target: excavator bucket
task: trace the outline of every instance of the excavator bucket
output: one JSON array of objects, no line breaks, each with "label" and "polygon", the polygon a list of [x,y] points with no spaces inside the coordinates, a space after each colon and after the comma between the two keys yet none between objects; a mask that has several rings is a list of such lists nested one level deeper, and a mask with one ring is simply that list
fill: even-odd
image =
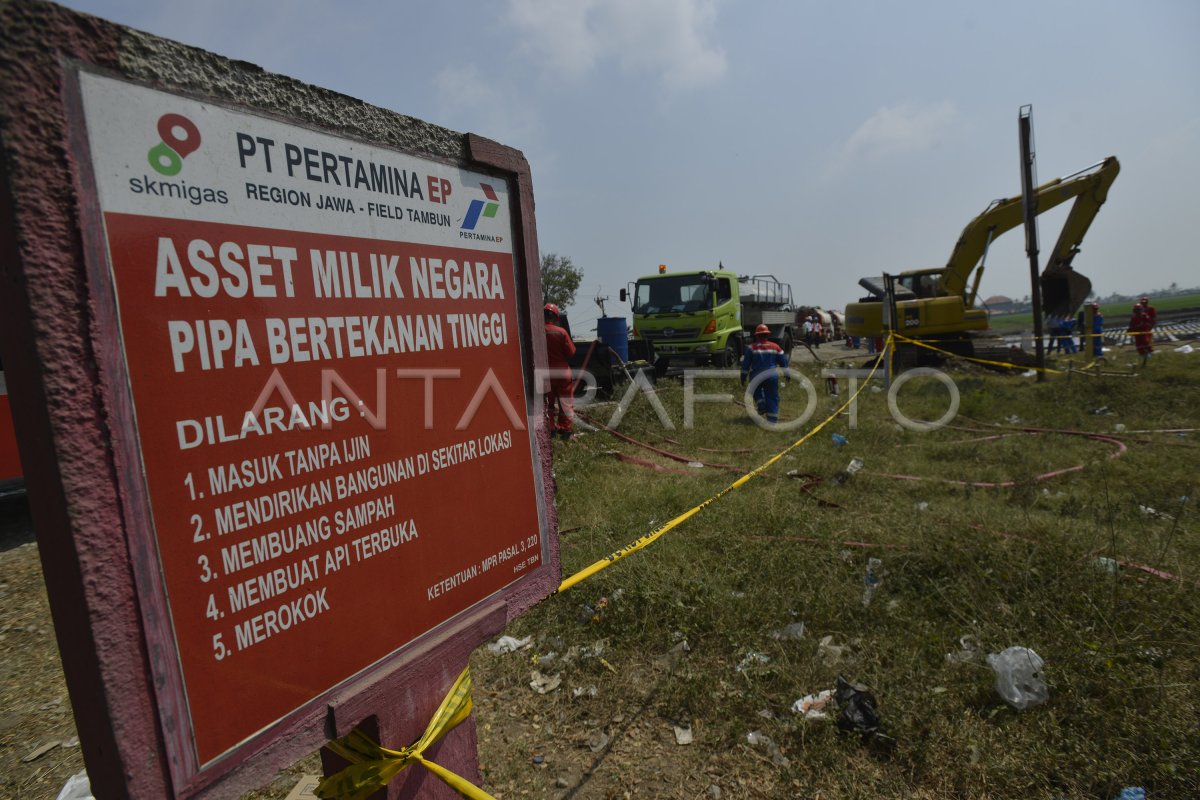
[{"label": "excavator bucket", "polygon": [[1043,315],[1047,317],[1058,317],[1073,316],[1090,294],[1092,285],[1089,279],[1068,266],[1062,265],[1051,265],[1040,276]]}]

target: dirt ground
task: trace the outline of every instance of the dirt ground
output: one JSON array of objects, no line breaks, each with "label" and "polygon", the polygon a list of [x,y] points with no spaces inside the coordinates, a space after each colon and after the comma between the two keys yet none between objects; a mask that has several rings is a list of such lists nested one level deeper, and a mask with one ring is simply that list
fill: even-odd
[{"label": "dirt ground", "polygon": [[28,509],[22,497],[0,502],[0,653],[0,784],[0,798],[54,798],[69,777],[84,768],[64,679]]}]

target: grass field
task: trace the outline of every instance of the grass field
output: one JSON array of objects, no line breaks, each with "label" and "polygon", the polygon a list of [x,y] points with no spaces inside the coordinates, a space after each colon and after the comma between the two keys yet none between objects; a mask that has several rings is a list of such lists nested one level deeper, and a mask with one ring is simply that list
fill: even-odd
[{"label": "grass field", "polygon": [[[992,316],[990,325],[994,331],[1001,333],[1009,333],[1032,330],[1033,326],[1032,313],[1026,313],[1000,316]],[[1170,297],[1153,298],[1152,303],[1160,314],[1168,313],[1180,309],[1200,308],[1200,294],[1190,294]],[[1108,320],[1129,316],[1132,302],[1113,304],[1103,304],[1101,309]]]},{"label": "grass field", "polygon": [[[534,638],[530,649],[500,656],[480,649],[472,659],[485,789],[499,797],[1112,798],[1125,786],[1145,786],[1151,798],[1197,797],[1200,792],[1200,551],[1195,504],[1200,453],[1200,356],[1166,353],[1136,377],[1053,378],[1046,382],[949,367],[962,401],[954,427],[918,434],[894,423],[884,394],[868,389],[859,397],[857,430],[844,415],[760,476],[714,503],[659,541],[533,609],[507,632]],[[601,558],[730,485],[735,473],[674,463],[597,432],[554,447],[565,576]],[[800,436],[758,429],[733,402],[698,404],[695,429],[682,430],[683,391],[677,382],[663,384],[657,393],[677,429],[664,430],[644,397],[633,403],[621,431],[697,460],[753,468]],[[1019,713],[1001,701],[983,659],[950,662],[966,635],[986,654],[1020,644],[1044,658],[1049,702]],[[833,686],[839,674],[870,687],[892,746],[840,732],[832,720],[806,720],[789,709],[798,698]],[[947,410],[948,389],[931,379],[907,383],[899,407],[912,418],[934,419]],[[862,602],[867,558],[882,560],[882,580],[869,606]],[[529,687],[533,670],[561,677],[561,687],[540,695]],[[801,412],[805,396],[794,383],[785,389],[784,416]],[[621,462],[613,453],[636,456],[687,474],[661,472]],[[837,408],[823,390],[808,429]],[[856,456],[866,467],[843,484],[833,479]],[[825,636],[846,649],[836,661],[818,652]],[[773,638],[772,633],[802,621],[804,638]],[[1026,427],[1106,434],[1113,438],[1021,431]],[[1006,488],[985,488],[946,481],[1014,483]],[[1083,469],[1040,480],[1037,476],[1078,465]],[[676,728],[694,735],[692,744],[677,744]],[[841,450],[830,441],[833,431],[849,439]],[[1191,428],[1186,434],[1134,431]],[[736,391],[734,382],[706,389]]]}]

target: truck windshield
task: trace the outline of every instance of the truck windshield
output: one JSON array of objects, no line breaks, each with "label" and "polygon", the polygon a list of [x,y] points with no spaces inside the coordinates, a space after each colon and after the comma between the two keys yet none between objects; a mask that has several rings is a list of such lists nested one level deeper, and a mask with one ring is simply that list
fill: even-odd
[{"label": "truck windshield", "polygon": [[702,276],[691,275],[687,276],[665,276],[639,281],[636,285],[635,301],[633,310],[635,314],[650,314],[670,312],[691,312],[711,308],[712,289],[710,285]]}]

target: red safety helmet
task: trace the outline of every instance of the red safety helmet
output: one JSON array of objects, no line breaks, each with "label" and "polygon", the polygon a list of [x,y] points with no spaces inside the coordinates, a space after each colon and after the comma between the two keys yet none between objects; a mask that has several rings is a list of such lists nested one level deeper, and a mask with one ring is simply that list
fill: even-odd
[{"label": "red safety helmet", "polygon": [[1140,302],[1143,305],[1148,305],[1149,301],[1149,300],[1148,296],[1145,296],[1141,297]]},{"label": "red safety helmet", "polygon": [[560,312],[558,306],[553,303],[547,303],[544,307],[544,316],[549,319],[556,322],[560,319]]},{"label": "red safety helmet", "polygon": [[1098,302],[1094,302],[1090,304],[1093,309],[1098,309],[1100,308],[1100,304]]},{"label": "red safety helmet", "polygon": [[771,333],[769,327],[765,324],[759,324],[755,330],[755,336],[767,336]]}]

